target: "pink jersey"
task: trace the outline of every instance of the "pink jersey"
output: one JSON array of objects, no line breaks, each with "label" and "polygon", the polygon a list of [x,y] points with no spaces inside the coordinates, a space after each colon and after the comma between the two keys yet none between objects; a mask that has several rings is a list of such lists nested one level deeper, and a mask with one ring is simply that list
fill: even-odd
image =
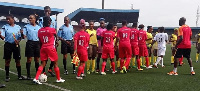
[{"label": "pink jersey", "polygon": [[74,35],[74,40],[77,40],[77,45],[73,45],[76,46],[77,46],[77,52],[78,50],[78,49],[83,50],[87,50],[87,49],[89,42],[90,38],[89,34],[82,30],[78,32]]},{"label": "pink jersey", "polygon": [[103,47],[113,48],[114,46],[114,41],[113,41],[115,37],[115,31],[114,33],[111,29],[110,31],[105,31],[102,33],[103,41]]},{"label": "pink jersey", "polygon": [[47,47],[56,45],[55,44],[55,36],[54,35],[56,34],[56,30],[53,28],[48,27],[45,27],[41,28],[38,32],[38,37],[41,43],[42,43],[42,47]]},{"label": "pink jersey", "polygon": [[183,36],[183,38],[181,42],[177,47],[178,48],[191,48],[191,40],[192,32],[191,28],[187,25],[183,25],[179,28],[178,33],[178,39],[180,39],[180,36]]},{"label": "pink jersey", "polygon": [[[97,36],[101,36],[104,31],[106,31],[106,28],[101,28],[100,26],[97,30]],[[98,46],[101,46],[101,40],[98,40]]]},{"label": "pink jersey", "polygon": [[119,45],[130,45],[130,39],[131,29],[127,27],[123,27],[119,29],[118,28],[117,35],[118,39],[119,37]]},{"label": "pink jersey", "polygon": [[138,44],[141,45],[146,45],[147,36],[146,31],[142,30],[139,30],[139,37]]},{"label": "pink jersey", "polygon": [[131,31],[131,41],[130,39],[131,45],[138,45],[138,41],[139,31],[138,30],[133,28]]}]

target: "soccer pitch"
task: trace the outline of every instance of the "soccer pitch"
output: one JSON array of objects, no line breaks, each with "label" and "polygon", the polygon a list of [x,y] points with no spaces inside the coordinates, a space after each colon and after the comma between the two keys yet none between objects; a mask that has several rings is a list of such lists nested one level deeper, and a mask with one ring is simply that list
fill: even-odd
[{"label": "soccer pitch", "polygon": [[[90,74],[91,75],[85,74],[88,75],[82,80],[77,80],[75,74],[72,74],[72,69],[71,60],[69,56],[68,57],[67,63],[69,74],[70,75],[64,75],[63,72],[64,72],[62,62],[62,56],[60,52],[60,47],[59,45],[58,51],[59,59],[58,63],[60,69],[61,75],[62,78],[66,80],[65,83],[55,83],[56,77],[51,77],[48,73],[48,79],[47,83],[50,84],[69,90],[76,91],[131,91],[164,91],[168,90],[175,91],[175,90],[186,91],[190,90],[191,91],[199,91],[200,89],[199,85],[200,69],[199,63],[195,63],[195,58],[196,50],[194,46],[192,46],[192,50],[191,57],[193,61],[193,64],[196,75],[192,76],[190,74],[190,68],[185,58],[184,58],[183,62],[186,63],[182,66],[178,66],[178,71],[179,75],[177,76],[170,76],[166,73],[172,71],[173,67],[170,63],[171,57],[171,50],[170,45],[167,45],[166,55],[164,58],[164,62],[165,68],[160,68],[162,67],[158,66],[159,68],[148,69],[148,70],[144,68],[144,71],[137,71],[136,68],[131,68],[131,69],[128,73],[124,74],[120,74],[118,70],[117,74],[112,74],[110,70],[110,72],[105,72],[107,73],[106,75],[102,75],[94,73]],[[0,90],[3,91],[56,91],[60,91],[59,89],[45,85],[37,85],[32,82],[32,80],[18,80],[16,75],[10,74],[10,82],[6,82],[4,81],[5,77],[5,72],[1,70],[0,71],[0,83],[2,83],[6,84],[6,88],[1,88]],[[25,44],[25,40],[20,43],[21,47],[21,52],[22,60],[21,58],[22,71],[22,75],[26,75],[26,71]],[[4,69],[3,51],[3,47],[4,43],[3,41],[0,41],[0,68]],[[15,72],[17,72],[14,60],[12,59],[10,67],[10,71]],[[32,61],[31,70],[31,76],[34,77],[35,75],[34,61]],[[49,65],[49,61],[46,67],[46,72]],[[109,62],[107,62],[107,69],[109,66]],[[86,69],[85,72],[86,73]]]}]

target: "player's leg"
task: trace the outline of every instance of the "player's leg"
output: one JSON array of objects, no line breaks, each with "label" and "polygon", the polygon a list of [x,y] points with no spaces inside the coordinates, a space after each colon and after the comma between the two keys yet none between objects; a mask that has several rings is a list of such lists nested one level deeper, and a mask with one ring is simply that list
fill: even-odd
[{"label": "player's leg", "polygon": [[183,54],[181,58],[179,58],[179,66],[182,66],[183,64]]},{"label": "player's leg", "polygon": [[65,80],[60,78],[60,72],[59,68],[57,64],[57,60],[52,62],[54,62],[54,70],[56,74],[56,78],[57,78],[56,82],[60,83],[61,82],[65,82]]},{"label": "player's leg", "polygon": [[31,78],[30,73],[30,69],[31,65],[32,57],[27,57],[26,67],[27,71],[27,79],[30,80]]},{"label": "player's leg", "polygon": [[80,65],[79,65],[77,74],[76,79],[84,79],[81,77],[81,73],[82,73],[84,69],[83,65],[84,63],[85,62],[80,60]]},{"label": "player's leg", "polygon": [[[73,69],[72,73],[75,74],[76,74],[76,71],[75,66],[76,68],[75,64],[72,64]],[[70,53],[71,59],[72,61],[74,54],[73,53]]]},{"label": "player's leg", "polygon": [[102,53],[98,53],[97,60],[97,64],[96,73],[99,73],[100,70],[99,69],[100,60]]},{"label": "player's leg", "polygon": [[9,71],[10,65],[11,57],[13,50],[12,52],[13,48],[12,44],[8,43],[5,43],[4,46],[4,54],[3,59],[5,59],[5,68],[6,76],[5,81],[8,82],[9,82],[10,78],[9,75]]},{"label": "player's leg", "polygon": [[106,75],[105,70],[105,68],[107,60],[106,58],[102,58],[103,60],[102,64],[101,75]]},{"label": "player's leg", "polygon": [[9,74],[10,63],[11,59],[5,59],[5,68],[6,76],[5,80],[7,83],[10,79]]},{"label": "player's leg", "polygon": [[136,56],[137,64],[137,69],[138,71],[142,71],[144,69],[140,68],[141,64],[140,65],[141,61],[140,63],[140,58],[137,54]]},{"label": "player's leg", "polygon": [[90,69],[89,71],[91,64],[92,60],[92,56],[93,50],[92,49],[92,45],[89,45],[88,52],[88,57],[87,66],[86,71],[87,69],[87,74],[90,74]]},{"label": "player's leg", "polygon": [[198,43],[198,47],[195,49],[197,49],[196,58],[196,62],[198,62],[199,53],[200,51],[200,46],[199,48],[200,44],[200,43]]},{"label": "player's leg", "polygon": [[21,56],[20,50],[20,46],[16,47],[15,45],[15,48],[13,50],[13,58],[15,59],[17,71],[18,73],[18,79],[20,80],[24,80],[25,79],[21,74],[21,66],[20,62]]},{"label": "player's leg", "polygon": [[131,46],[129,46],[125,49],[126,57],[126,61],[124,66],[125,66],[127,70],[129,67],[130,62],[132,54]]},{"label": "player's leg", "polygon": [[34,57],[35,65],[36,72],[37,72],[39,65],[39,57]]},{"label": "player's leg", "polygon": [[43,84],[41,83],[40,83],[38,79],[39,79],[39,75],[42,73],[43,69],[46,65],[47,60],[43,60],[42,62],[41,60],[41,64],[38,68],[38,70],[34,79],[33,78],[33,82],[35,82],[37,84]]},{"label": "player's leg", "polygon": [[151,56],[152,52],[151,53],[151,48],[148,48],[148,53],[149,63],[150,66],[151,62],[151,58],[152,60]]},{"label": "player's leg", "polygon": [[67,66],[67,53],[65,54],[63,54],[63,61],[64,73],[66,75],[68,75]]},{"label": "player's leg", "polygon": [[146,63],[146,68],[148,69],[152,68],[149,64],[149,62],[148,51],[147,47],[144,46],[144,55]]},{"label": "player's leg", "polygon": [[120,63],[119,56],[119,52],[118,47],[115,51],[116,61],[117,65],[117,69],[120,69]]},{"label": "player's leg", "polygon": [[185,53],[184,51],[183,55],[186,59],[187,58],[189,64],[191,69],[191,75],[195,75],[195,74],[192,63],[192,59],[190,57],[191,49],[190,48],[188,49],[184,49]]},{"label": "player's leg", "polygon": [[[171,62],[171,64],[174,64],[174,60],[173,51],[172,51]],[[173,50],[174,47],[171,47],[171,50]]]},{"label": "player's leg", "polygon": [[157,58],[157,49],[154,49],[153,52],[154,57],[153,61],[154,59],[153,64],[157,63],[156,62]]},{"label": "player's leg", "polygon": [[[67,48],[68,50],[67,49],[68,53],[70,53],[71,59],[72,61],[74,54],[74,42],[72,41],[68,41],[70,42],[70,46],[69,44]],[[76,71],[75,66],[76,68],[75,64],[72,64],[73,68],[73,72],[71,73],[76,74]]]},{"label": "player's leg", "polygon": [[93,73],[95,70],[95,65],[96,61],[95,60],[97,52],[97,46],[95,45],[93,45],[92,50],[93,51],[92,54],[92,68],[91,72]]}]

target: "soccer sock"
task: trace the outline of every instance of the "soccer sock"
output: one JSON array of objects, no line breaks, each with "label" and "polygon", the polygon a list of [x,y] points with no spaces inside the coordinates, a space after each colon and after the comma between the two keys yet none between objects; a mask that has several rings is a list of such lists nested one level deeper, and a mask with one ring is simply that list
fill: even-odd
[{"label": "soccer sock", "polygon": [[75,64],[71,64],[73,65],[73,70],[75,70]]},{"label": "soccer sock", "polygon": [[106,62],[105,61],[102,63],[102,67],[101,72],[105,72],[104,71],[106,65]]},{"label": "soccer sock", "polygon": [[161,65],[163,68],[164,65],[163,58],[161,58]]},{"label": "soccer sock", "polygon": [[95,60],[92,60],[92,71],[95,71]]},{"label": "soccer sock", "polygon": [[9,77],[9,66],[5,66],[6,76],[7,77]]},{"label": "soccer sock", "polygon": [[60,72],[59,67],[54,67],[54,69],[56,76],[57,80],[60,80]]},{"label": "soccer sock", "polygon": [[43,68],[44,67],[40,66],[39,65],[38,70],[36,74],[35,79],[38,80],[39,76],[41,73],[43,69]]},{"label": "soccer sock", "polygon": [[114,61],[112,62],[111,63],[113,71],[114,73],[115,71],[115,62]]},{"label": "soccer sock", "polygon": [[194,72],[193,67],[189,67],[191,68],[191,73],[193,70]]},{"label": "soccer sock", "polygon": [[151,57],[149,57],[149,66],[151,63]]},{"label": "soccer sock", "polygon": [[174,56],[171,56],[171,63],[174,63]]},{"label": "soccer sock", "polygon": [[21,66],[16,66],[18,74],[18,77],[21,77]]},{"label": "soccer sock", "polygon": [[139,70],[140,68],[140,59],[137,59],[137,66]]},{"label": "soccer sock", "polygon": [[196,61],[198,61],[198,59],[199,53],[196,53]]},{"label": "soccer sock", "polygon": [[79,78],[83,70],[83,66],[79,66],[78,69],[77,75]]},{"label": "soccer sock", "polygon": [[83,68],[82,72],[84,75],[85,63],[83,63],[83,64]]},{"label": "soccer sock", "polygon": [[146,67],[149,67],[149,61],[148,57],[145,57],[146,61]]},{"label": "soccer sock", "polygon": [[173,70],[176,74],[177,72],[177,68],[174,68]]},{"label": "soccer sock", "polygon": [[49,69],[53,70],[52,69],[54,65],[54,62],[51,61]]},{"label": "soccer sock", "polygon": [[30,76],[30,69],[31,63],[26,63],[27,75],[28,76]]},{"label": "soccer sock", "polygon": [[100,58],[97,58],[97,69],[99,69]]},{"label": "soccer sock", "polygon": [[122,71],[122,67],[124,66],[124,59],[121,59],[120,62],[120,68]]},{"label": "soccer sock", "polygon": [[156,62],[155,65],[158,66],[156,65],[160,62],[161,58],[162,57],[158,57]]},{"label": "soccer sock", "polygon": [[132,65],[135,66],[135,57],[133,57],[132,60]]},{"label": "soccer sock", "polygon": [[117,67],[120,67],[120,60],[118,58],[117,63]]},{"label": "soccer sock", "polygon": [[89,71],[91,60],[88,60],[87,63],[87,71]]},{"label": "soccer sock", "polygon": [[37,73],[37,71],[39,66],[39,62],[35,62],[35,67]]},{"label": "soccer sock", "polygon": [[141,56],[140,61],[141,67],[143,65],[143,61]]},{"label": "soccer sock", "polygon": [[64,70],[67,70],[67,64],[66,59],[63,59],[63,62]]},{"label": "soccer sock", "polygon": [[180,59],[179,57],[179,63],[182,64],[183,59],[183,55]]},{"label": "soccer sock", "polygon": [[126,69],[130,68],[129,67],[130,62],[131,58],[127,58],[125,64]]},{"label": "soccer sock", "polygon": [[154,56],[154,59],[153,64],[155,64],[157,59],[157,56]]},{"label": "soccer sock", "polygon": [[43,74],[45,71],[45,66],[43,69]]}]

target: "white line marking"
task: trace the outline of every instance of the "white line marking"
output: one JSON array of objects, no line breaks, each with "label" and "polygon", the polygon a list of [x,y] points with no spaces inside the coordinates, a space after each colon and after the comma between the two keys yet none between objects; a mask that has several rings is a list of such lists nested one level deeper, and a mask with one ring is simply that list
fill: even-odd
[{"label": "white line marking", "polygon": [[[54,88],[56,88],[63,91],[72,91],[67,89],[51,84],[47,83],[43,83],[44,85]],[[19,75],[17,73],[10,71],[8,72],[15,75]],[[0,68],[0,70],[5,71],[4,69]],[[26,77],[25,75],[24,77]]]}]

